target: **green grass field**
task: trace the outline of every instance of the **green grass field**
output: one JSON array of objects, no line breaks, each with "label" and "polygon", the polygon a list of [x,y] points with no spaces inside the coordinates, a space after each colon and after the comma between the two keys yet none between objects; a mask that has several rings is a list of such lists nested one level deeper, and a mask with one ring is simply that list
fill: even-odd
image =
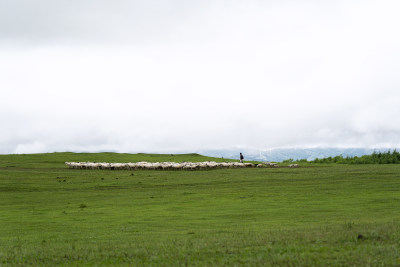
[{"label": "green grass field", "polygon": [[[18,266],[35,265],[47,266],[62,265],[127,265],[197,266],[234,265],[263,266],[268,265],[315,266],[400,266],[400,165],[383,165],[303,164],[298,168],[271,168],[225,169],[193,171],[154,171],[70,170],[64,165],[64,161],[128,162],[143,161],[204,161],[210,158],[194,154],[180,155],[119,154],[111,153],[87,154],[54,153],[26,155],[0,155],[0,265]],[[221,161],[225,159],[211,159]]]}]

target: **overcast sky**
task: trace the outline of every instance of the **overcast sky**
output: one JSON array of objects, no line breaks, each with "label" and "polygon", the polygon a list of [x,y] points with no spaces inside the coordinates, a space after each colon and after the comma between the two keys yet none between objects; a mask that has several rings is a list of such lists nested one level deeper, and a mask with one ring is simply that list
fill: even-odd
[{"label": "overcast sky", "polygon": [[400,0],[297,1],[259,0],[227,1],[75,0],[0,0],[0,153],[34,153],[60,151],[175,152],[193,152],[197,150],[214,149],[300,147],[400,147],[400,15]]}]

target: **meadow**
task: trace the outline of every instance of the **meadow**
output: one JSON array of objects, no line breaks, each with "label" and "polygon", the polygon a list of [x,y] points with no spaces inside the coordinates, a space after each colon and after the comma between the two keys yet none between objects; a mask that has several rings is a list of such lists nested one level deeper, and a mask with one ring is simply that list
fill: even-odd
[{"label": "meadow", "polygon": [[0,265],[11,266],[39,265],[44,266],[66,265],[171,266],[264,266],[268,265],[289,266],[400,266],[400,165],[395,164],[363,165],[301,163],[299,168],[258,168],[185,171],[129,170],[70,170],[64,165],[65,161],[125,162],[148,161],[228,161],[224,159],[214,159],[195,154],[169,155],[98,153],[94,154],[76,153],[53,153],[49,154],[14,155],[0,155]]}]

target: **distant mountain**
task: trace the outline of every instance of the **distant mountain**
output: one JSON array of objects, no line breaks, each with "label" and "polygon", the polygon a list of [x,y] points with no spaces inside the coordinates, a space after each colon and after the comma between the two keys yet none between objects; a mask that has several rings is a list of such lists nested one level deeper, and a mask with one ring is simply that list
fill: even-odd
[{"label": "distant mountain", "polygon": [[208,156],[232,159],[239,159],[239,153],[242,152],[246,160],[281,162],[290,159],[298,160],[301,159],[313,160],[316,158],[323,158],[341,155],[345,157],[349,156],[350,157],[366,155],[371,154],[375,151],[382,151],[380,152],[388,151],[388,149],[370,148],[280,148],[274,149],[259,149],[261,150],[251,149],[207,150],[196,151],[197,153]]}]

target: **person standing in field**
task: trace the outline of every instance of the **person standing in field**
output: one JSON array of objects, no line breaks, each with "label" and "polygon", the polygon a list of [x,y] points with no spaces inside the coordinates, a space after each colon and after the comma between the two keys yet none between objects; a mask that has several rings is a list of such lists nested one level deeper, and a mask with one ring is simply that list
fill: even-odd
[{"label": "person standing in field", "polygon": [[242,153],[240,153],[240,163],[244,163],[243,162],[244,157]]}]

